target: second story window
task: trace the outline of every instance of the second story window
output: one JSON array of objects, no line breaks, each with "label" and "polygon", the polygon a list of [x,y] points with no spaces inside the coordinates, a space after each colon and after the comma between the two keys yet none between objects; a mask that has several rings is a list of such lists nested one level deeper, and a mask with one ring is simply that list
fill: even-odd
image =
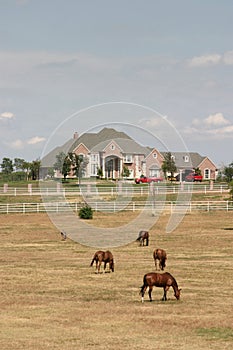
[{"label": "second story window", "polygon": [[133,158],[132,155],[128,154],[124,156],[124,163],[132,163],[133,162]]}]

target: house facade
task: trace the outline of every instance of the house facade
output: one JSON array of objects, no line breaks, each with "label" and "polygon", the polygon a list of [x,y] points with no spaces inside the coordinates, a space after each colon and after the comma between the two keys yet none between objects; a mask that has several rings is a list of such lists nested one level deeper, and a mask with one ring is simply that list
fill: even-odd
[{"label": "house facade", "polygon": [[[86,178],[96,177],[100,168],[104,178],[113,179],[117,179],[122,178],[123,168],[127,167],[129,171],[129,175],[128,179],[134,179],[143,175],[150,177],[164,177],[161,167],[164,160],[165,153],[153,148],[146,147],[139,144],[125,133],[109,128],[105,128],[97,133],[86,133],[79,136],[76,132],[72,139],[62,146],[58,147],[43,158],[41,162],[44,176],[46,173],[46,167],[51,169],[56,161],[56,156],[61,152],[67,153],[72,152],[85,158],[87,164],[83,172],[82,176]],[[177,175],[180,175],[180,179],[183,179],[184,175],[196,168],[200,169],[204,180],[216,180],[217,170],[215,164],[207,157],[203,157],[197,153],[179,152],[171,152],[177,168]]]}]

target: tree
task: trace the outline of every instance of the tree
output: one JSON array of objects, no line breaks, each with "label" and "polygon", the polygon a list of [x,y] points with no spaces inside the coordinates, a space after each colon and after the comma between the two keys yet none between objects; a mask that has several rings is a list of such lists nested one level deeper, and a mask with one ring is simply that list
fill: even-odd
[{"label": "tree", "polygon": [[26,162],[25,161],[24,159],[18,158],[14,158],[14,167],[16,171],[25,171],[25,167],[24,167]]},{"label": "tree", "polygon": [[80,184],[80,182],[81,178],[86,167],[88,163],[88,159],[82,155],[78,155],[74,153],[70,152],[69,154],[68,152],[68,156],[71,161],[72,170],[77,178],[78,178]]},{"label": "tree", "polygon": [[167,152],[164,157],[164,160],[161,167],[163,172],[165,176],[166,179],[167,177],[167,173],[170,173],[171,177],[171,180],[174,176],[174,174],[177,170],[177,168],[175,164],[174,158],[172,156],[171,152]]},{"label": "tree", "polygon": [[39,173],[41,162],[40,160],[35,160],[30,163],[30,168],[31,176],[32,180],[38,180],[39,178]]},{"label": "tree", "polygon": [[122,173],[122,177],[127,178],[130,176],[130,172],[129,168],[125,165],[123,167]]},{"label": "tree", "polygon": [[195,168],[194,169],[194,173],[197,175],[201,175],[201,169],[200,171],[199,167]]},{"label": "tree", "polygon": [[70,172],[71,170],[71,161],[70,157],[63,152],[61,152],[57,155],[56,156],[56,161],[54,164],[54,169],[58,171],[63,175],[64,179],[64,181]]},{"label": "tree", "polygon": [[61,172],[64,178],[64,181],[69,174],[71,170],[71,164],[72,164],[70,159],[69,156],[66,156],[62,164]]},{"label": "tree", "polygon": [[9,158],[4,157],[1,164],[2,172],[3,173],[7,175],[10,175],[13,171],[13,161]]},{"label": "tree", "polygon": [[229,182],[230,193],[231,195],[231,200],[233,200],[233,180]]},{"label": "tree", "polygon": [[101,167],[99,169],[98,167],[97,174],[98,178],[102,179],[103,177],[103,171]]},{"label": "tree", "polygon": [[233,161],[228,167],[226,166],[223,171],[224,176],[225,174],[226,180],[227,182],[231,182],[233,179]]}]

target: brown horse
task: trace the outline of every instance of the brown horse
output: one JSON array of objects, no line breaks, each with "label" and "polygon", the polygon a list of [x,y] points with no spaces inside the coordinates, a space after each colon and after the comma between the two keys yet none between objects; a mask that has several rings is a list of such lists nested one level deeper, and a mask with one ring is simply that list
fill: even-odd
[{"label": "brown horse", "polygon": [[139,235],[136,241],[139,241],[140,242],[140,246],[144,246],[144,241],[146,241],[146,246],[150,245],[149,244],[149,232],[144,230],[141,230],[139,233]]},{"label": "brown horse", "polygon": [[180,298],[180,293],[181,289],[178,289],[178,285],[175,279],[171,274],[167,272],[161,274],[152,272],[144,275],[143,282],[143,284],[141,288],[140,293],[142,296],[142,302],[144,302],[144,295],[147,288],[148,286],[149,288],[149,297],[151,302],[152,300],[152,294],[153,286],[160,287],[164,288],[164,294],[162,300],[165,301],[167,300],[167,292],[171,286],[172,288],[173,286],[174,294],[174,295],[178,301]]},{"label": "brown horse", "polygon": [[159,262],[159,268],[163,271],[166,266],[167,255],[165,250],[159,248],[155,250],[154,249],[153,256],[155,263],[156,271],[157,269],[157,259]]},{"label": "brown horse", "polygon": [[95,261],[96,263],[96,270],[98,274],[100,271],[100,267],[102,263],[103,261],[104,263],[104,273],[106,268],[107,262],[109,265],[109,273],[111,269],[111,271],[114,272],[114,261],[112,253],[109,251],[97,251],[94,255],[90,265],[91,267]]}]

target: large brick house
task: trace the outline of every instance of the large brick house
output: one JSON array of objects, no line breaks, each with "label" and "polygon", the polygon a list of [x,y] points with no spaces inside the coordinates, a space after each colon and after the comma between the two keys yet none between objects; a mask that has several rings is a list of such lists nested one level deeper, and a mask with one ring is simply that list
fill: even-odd
[{"label": "large brick house", "polygon": [[[160,177],[164,177],[161,167],[164,159],[164,153],[156,149],[143,146],[139,144],[126,134],[111,128],[104,128],[97,133],[85,133],[79,136],[76,132],[72,139],[68,140],[63,146],[56,148],[45,156],[41,161],[41,177],[45,177],[48,169],[54,166],[56,160],[56,156],[61,152],[67,153],[72,152],[81,155],[87,159],[87,165],[83,173],[83,177],[89,178],[97,176],[98,169],[102,168],[103,177],[114,179],[122,178],[123,167],[129,168],[129,179],[133,179],[142,175]],[[215,180],[217,170],[215,165],[208,157],[202,156],[197,153],[181,152],[174,152],[170,151],[177,167],[177,174],[189,172],[196,168],[200,169],[204,179]]]}]

